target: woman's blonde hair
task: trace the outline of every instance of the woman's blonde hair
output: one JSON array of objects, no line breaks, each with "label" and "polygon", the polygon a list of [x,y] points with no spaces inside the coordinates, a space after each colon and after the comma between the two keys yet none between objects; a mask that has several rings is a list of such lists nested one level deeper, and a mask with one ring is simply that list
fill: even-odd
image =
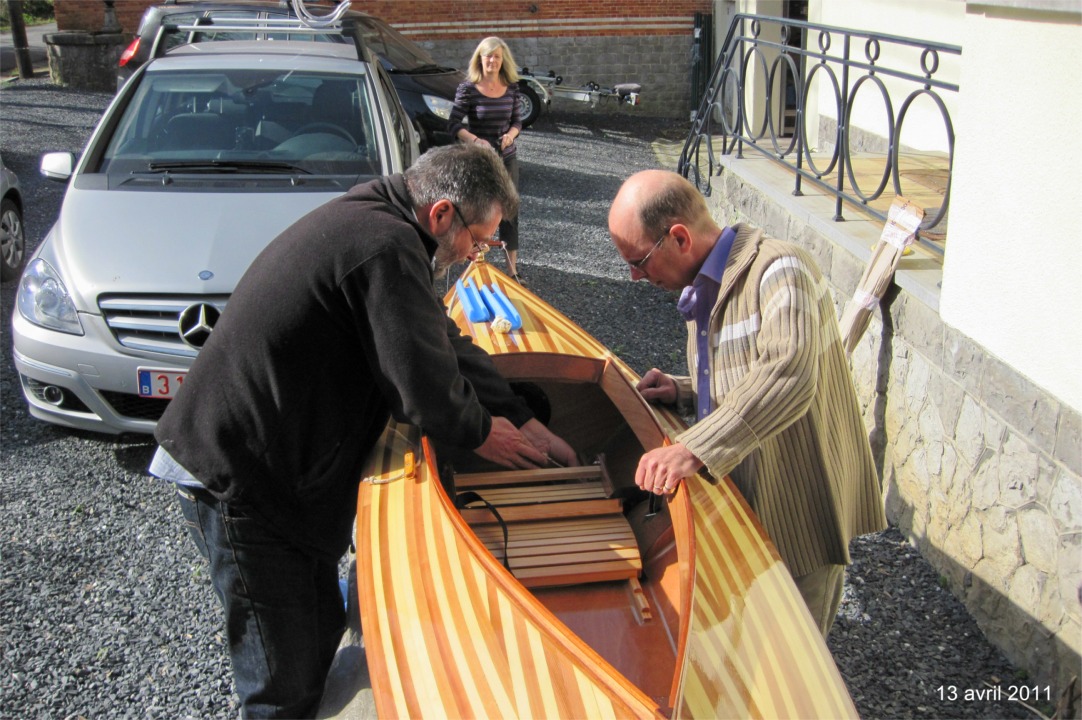
[{"label": "woman's blonde hair", "polygon": [[470,80],[475,83],[480,82],[483,77],[482,56],[489,55],[498,49],[502,54],[502,63],[500,73],[500,79],[505,85],[510,86],[517,84],[519,79],[516,63],[509,47],[500,37],[490,36],[481,41],[475,50],[469,63],[468,74]]}]

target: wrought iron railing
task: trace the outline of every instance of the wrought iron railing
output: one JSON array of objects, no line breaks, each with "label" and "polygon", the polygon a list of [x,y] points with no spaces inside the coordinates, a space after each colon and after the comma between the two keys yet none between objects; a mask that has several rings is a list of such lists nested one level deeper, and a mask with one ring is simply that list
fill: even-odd
[{"label": "wrought iron railing", "polygon": [[[956,74],[959,46],[816,24],[787,18],[737,14],[732,21],[681,154],[678,170],[708,196],[711,191],[711,179],[722,170],[716,157],[734,153],[741,159],[747,146],[787,166],[795,175],[793,195],[802,195],[802,183],[810,182],[835,197],[835,220],[844,220],[842,203],[849,202],[886,221],[886,209],[878,210],[871,204],[883,197],[890,182],[894,194],[904,194],[900,170],[903,153],[913,151],[900,143],[903,126],[916,101],[933,103],[933,112],[924,110],[921,125],[938,110],[945,135],[938,152],[943,169],[940,207],[927,209],[919,237],[924,246],[941,254],[944,246],[934,240],[945,238],[945,220],[948,215],[955,137],[947,100],[956,97],[959,85],[936,76]],[[853,111],[865,88],[879,91],[885,128],[856,128]],[[854,159],[870,147],[882,156],[882,175],[875,188],[863,188],[854,170]],[[836,115],[808,111],[810,98],[816,108],[825,103],[833,103]],[[941,72],[944,59],[955,62],[951,72]],[[905,97],[895,113],[894,102],[904,93]],[[824,83],[833,96],[819,91]],[[832,143],[829,153],[821,149]]]}]

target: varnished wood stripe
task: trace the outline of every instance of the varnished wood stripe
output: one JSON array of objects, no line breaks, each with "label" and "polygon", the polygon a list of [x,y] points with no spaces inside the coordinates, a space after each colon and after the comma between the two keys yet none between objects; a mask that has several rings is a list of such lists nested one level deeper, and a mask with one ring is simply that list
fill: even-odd
[{"label": "varnished wood stripe", "polygon": [[[447,618],[442,616],[442,604],[436,602],[430,586],[431,572],[444,550],[430,541],[430,530],[432,526],[431,504],[424,493],[417,501],[405,503],[403,529],[410,547],[416,548],[416,552],[404,566],[416,564],[414,568],[407,568],[407,575],[412,581],[412,594],[417,597],[412,602],[415,612],[411,615],[421,627],[443,626]],[[430,689],[434,700],[425,707],[443,707],[460,716],[470,711],[468,692],[463,692],[463,683],[469,680],[459,673],[445,674],[430,673],[420,684],[416,678],[425,671],[423,662],[410,670],[414,683]],[[455,655],[449,644],[456,640],[447,633],[425,633],[417,633],[418,657],[425,657],[441,663],[450,663]]]},{"label": "varnished wood stripe", "polygon": [[[379,493],[385,500],[385,507],[381,519],[381,535],[382,575],[387,596],[395,598],[396,606],[403,595],[411,595],[408,588],[408,577],[400,575],[401,564],[395,556],[394,549],[403,546],[401,537],[402,519],[402,509],[401,494],[393,491],[399,488],[386,486],[379,489]],[[395,669],[397,675],[404,671],[409,672],[408,660],[416,650],[411,641],[413,637],[401,621],[409,614],[396,612],[388,615],[387,636],[392,648],[394,657],[398,659]],[[403,682],[404,678],[399,677],[396,682],[399,686],[398,690],[402,697],[402,703],[398,712],[412,718],[423,706],[423,700],[418,695],[419,689],[423,697],[424,691],[412,682]],[[403,582],[407,582],[407,587],[404,592],[399,585]]]},{"label": "varnished wood stripe", "polygon": [[[728,539],[736,542],[743,556],[758,560],[762,565],[758,570],[756,582],[742,591],[746,598],[746,618],[754,638],[765,646],[759,654],[760,660],[772,664],[769,674],[793,677],[809,674],[811,663],[801,663],[798,659],[815,649],[809,645],[802,647],[808,639],[807,631],[794,633],[791,637],[777,634],[780,622],[789,618],[781,615],[786,611],[779,607],[779,600],[791,594],[792,590],[769,582],[770,577],[785,573],[779,563],[771,557],[765,543],[751,543],[757,536],[744,532],[731,532]],[[806,693],[780,692],[777,687],[770,687],[774,707],[788,717],[803,717],[815,714],[814,703]],[[728,529],[732,530],[737,524],[734,520],[741,520],[740,524],[746,530],[747,517],[740,518],[740,503],[733,503],[730,507],[732,519]],[[764,592],[766,585],[773,585],[774,593]],[[810,688],[810,676],[800,688]],[[794,658],[794,649],[800,650]]]},{"label": "varnished wood stripe", "polygon": [[[499,607],[506,602],[490,575],[462,539],[451,523],[441,521],[444,531],[445,543],[457,552],[450,570],[458,575],[458,589],[453,582],[445,585],[444,590],[462,602],[458,611],[468,619],[469,631],[460,635],[461,641],[469,646],[467,653],[484,660],[484,671],[468,670],[480,684],[492,681],[490,688],[480,687],[476,690],[481,696],[491,691],[499,694],[499,708],[511,707],[513,715],[521,715],[518,693],[508,683],[508,669],[514,656],[507,654],[504,635],[507,629],[498,624],[492,626],[492,619],[499,616]],[[431,494],[434,505],[440,508],[441,515],[451,512],[434,484]],[[489,716],[490,710],[477,715]],[[502,716],[507,716],[507,711],[501,709]]]},{"label": "varnished wood stripe", "polygon": [[[437,521],[442,508],[433,493],[421,493],[421,504],[425,511],[425,540],[432,550],[435,562],[431,563],[432,581],[425,590],[439,614],[436,627],[443,628],[443,632],[432,632],[431,628],[425,628],[426,632],[442,637],[449,647],[443,666],[454,680],[458,697],[459,716],[491,716],[505,713],[513,709],[506,692],[491,679],[496,670],[482,636],[472,632],[468,618],[473,614],[461,604],[463,598],[469,595],[465,588],[471,577],[467,570],[469,559],[449,560],[458,550],[457,540],[447,530],[446,524]],[[421,671],[428,672],[430,668],[422,666]],[[430,476],[427,482],[435,482]]]},{"label": "varnished wood stripe", "polygon": [[[793,664],[800,664],[807,681],[805,686],[814,705],[814,713],[819,717],[828,716],[850,715],[854,712],[851,701],[817,630],[813,624],[804,604],[772,547],[764,546],[763,552],[776,560],[771,573],[764,575],[762,585],[772,585],[771,591],[763,591],[776,604],[781,604],[773,614],[789,625],[789,629],[779,641],[783,651],[794,655]],[[747,527],[758,525],[747,506],[741,501],[734,504],[734,514],[740,516]],[[799,662],[799,658],[814,657],[823,657],[823,662]]]},{"label": "varnished wood stripe", "polygon": [[[365,582],[358,584],[362,613],[373,619],[378,628],[366,638],[367,652],[372,655],[368,659],[370,673],[376,677],[391,677],[396,674],[396,663],[391,636],[389,618],[379,610],[381,599],[386,596],[382,570],[386,559],[383,554],[381,528],[382,507],[377,498],[372,498],[380,491],[378,486],[365,485],[360,488],[359,499],[360,515],[358,528],[361,539],[358,544],[359,578],[366,578]],[[374,686],[374,698],[378,711],[384,717],[397,717],[393,709],[406,705],[398,683],[391,682],[379,688]],[[390,690],[391,698],[385,694],[384,690]],[[373,506],[379,509],[367,512]]]},{"label": "varnished wood stripe", "polygon": [[[407,627],[405,623],[423,622],[423,585],[417,583],[427,574],[412,572],[411,562],[422,562],[421,558],[413,556],[410,563],[395,562],[389,569],[393,579],[396,616],[403,618],[400,633],[403,638],[402,657],[405,661],[407,670],[404,680],[404,693],[415,695],[414,704],[406,705],[410,717],[419,716],[427,708],[444,706],[443,692],[433,675],[420,672],[412,663],[416,658],[423,657],[437,650],[428,646],[424,634],[416,632],[415,627]],[[416,546],[410,536],[418,519],[414,513],[415,503],[406,501],[404,493],[388,493],[390,501],[390,516],[397,520],[388,531],[395,547],[405,547]],[[424,552],[424,548],[416,548],[418,552]]]},{"label": "varnished wood stripe", "polygon": [[[713,675],[719,663],[729,665],[744,687],[745,710],[753,716],[818,717],[843,716],[852,713],[848,694],[838,697],[838,679],[826,677],[824,668],[835,668],[809,618],[792,605],[801,601],[774,552],[754,526],[755,522],[741,500],[737,499],[728,484],[719,495],[718,488],[704,487],[704,497],[695,497],[697,535],[705,552],[699,554],[704,567],[699,568],[693,622],[698,626],[690,665],[684,694],[685,708],[694,715],[741,712],[741,708],[732,706],[733,696],[708,689],[717,687],[717,676]],[[736,615],[725,613],[716,602],[725,596],[741,599]],[[742,648],[734,647],[731,642],[733,622],[743,625]],[[780,685],[768,679],[780,676],[802,679]],[[741,570],[736,573],[725,572],[723,567],[735,564]],[[712,593],[704,592],[712,585],[717,587]],[[779,576],[791,585],[778,582]]]},{"label": "varnished wood stripe", "polygon": [[[742,656],[745,650],[742,644],[744,592],[747,586],[748,575],[744,558],[732,558],[732,549],[718,541],[718,534],[725,531],[730,520],[723,505],[715,505],[712,497],[701,497],[695,493],[702,483],[694,482],[687,485],[692,494],[698,551],[696,555],[696,585],[692,617],[693,627],[689,645],[689,665],[684,700],[689,702],[692,716],[746,714],[754,717],[771,716],[773,707],[759,708],[762,698],[756,698],[754,678],[755,667],[749,667]],[[727,693],[720,692],[719,680],[730,686]],[[707,521],[717,524],[717,528],[706,526]],[[734,561],[745,571],[733,567]]]},{"label": "varnished wood stripe", "polygon": [[[717,582],[721,577],[717,564],[723,561],[731,572],[715,594],[737,599],[739,603],[726,618],[727,624],[740,634],[731,636],[739,641],[735,648],[719,635],[715,635],[715,644],[710,644],[711,630],[702,636],[704,650],[729,657],[734,667],[750,690],[753,704],[760,709],[755,713],[769,716],[792,716],[785,709],[785,701],[778,689],[785,693],[787,689],[776,683],[762,687],[756,683],[765,673],[763,663],[769,660],[768,650],[761,647],[761,629],[753,626],[749,597],[752,591],[752,583],[759,572],[763,570],[762,557],[751,541],[758,539],[742,533],[733,534],[732,529],[741,525],[730,515],[731,506],[715,506],[716,512],[709,515],[711,521],[717,522],[717,526],[706,527],[707,513],[696,514],[696,526],[701,546],[713,545],[713,552],[701,554],[705,562],[699,580],[705,580],[704,576]],[[697,615],[705,627],[711,627],[713,633],[726,632],[719,618],[712,614],[718,607],[706,602],[697,605]],[[706,508],[715,497],[707,499],[699,508]],[[750,564],[758,560],[754,568]]]},{"label": "varnished wood stripe", "polygon": [[[430,564],[431,582],[425,583],[424,590],[438,616],[437,625],[423,624],[415,628],[418,633],[441,636],[448,645],[447,657],[421,656],[417,658],[417,673],[449,676],[461,711],[452,714],[452,706],[444,706],[443,713],[465,716],[505,715],[513,709],[500,689],[492,685],[479,686],[497,670],[482,647],[477,647],[475,642],[483,642],[482,630],[471,626],[472,609],[461,601],[470,593],[467,571],[470,559],[457,556],[458,545],[455,538],[447,533],[445,525],[437,518],[443,509],[428,492],[414,492],[412,503],[421,505],[425,512],[423,523],[426,543],[434,561]],[[426,485],[415,486],[414,490],[430,485],[433,481],[430,473],[426,473]],[[440,673],[432,673],[432,663],[441,669]],[[430,573],[417,573],[428,578]]]},{"label": "varnished wood stripe", "polygon": [[[792,643],[791,649],[797,657],[818,656],[825,659],[821,662],[801,663],[807,670],[808,682],[807,687],[816,703],[816,713],[817,717],[838,716],[856,717],[856,711],[851,698],[824,643],[788,573],[783,567],[772,545],[764,548],[777,562],[765,579],[764,585],[769,583],[773,587],[766,591],[768,595],[784,605],[777,613],[791,628],[785,633],[786,641]],[[746,527],[759,527],[758,522],[745,502],[741,499],[734,506],[734,512],[743,519]]]}]

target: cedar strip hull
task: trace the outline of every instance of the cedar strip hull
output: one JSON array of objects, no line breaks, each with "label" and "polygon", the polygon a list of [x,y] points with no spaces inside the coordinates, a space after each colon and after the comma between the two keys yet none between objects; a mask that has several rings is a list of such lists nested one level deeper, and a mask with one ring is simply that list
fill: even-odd
[{"label": "cedar strip hull", "polygon": [[[856,718],[856,711],[828,651],[783,564],[749,507],[727,478],[690,477],[651,515],[648,500],[633,486],[634,470],[643,451],[659,446],[685,426],[674,413],[647,405],[633,388],[638,376],[611,352],[532,293],[482,261],[465,272],[475,283],[499,285],[523,317],[523,328],[507,334],[495,333],[487,323],[469,323],[452,292],[447,299],[450,316],[488,352],[507,379],[534,382],[546,392],[554,411],[550,426],[586,458],[604,454],[608,475],[626,510],[612,521],[564,515],[565,521],[516,524],[508,550],[511,572],[503,566],[502,534],[495,524],[470,526],[453,504],[438,475],[449,451],[434,448],[416,428],[391,422],[367,465],[358,500],[357,553],[358,591],[369,671],[379,717],[628,718],[669,717]],[[562,554],[578,551],[577,543],[603,542],[607,532],[626,541],[620,523],[634,531],[642,574],[636,579],[608,579],[601,564],[588,581],[552,587],[528,587],[545,545]],[[407,451],[415,456],[413,474],[403,477]],[[474,467],[470,472],[498,472],[494,467]]]}]

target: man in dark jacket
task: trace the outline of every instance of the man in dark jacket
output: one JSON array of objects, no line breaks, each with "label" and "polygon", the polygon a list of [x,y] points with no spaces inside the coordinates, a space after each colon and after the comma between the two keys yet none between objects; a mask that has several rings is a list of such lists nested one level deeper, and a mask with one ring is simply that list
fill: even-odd
[{"label": "man in dark jacket", "polygon": [[209,558],[214,586],[223,604],[235,680],[244,717],[302,717],[314,714],[345,622],[336,565],[349,544],[362,463],[391,415],[418,426],[438,442],[468,449],[506,467],[535,467],[552,458],[564,463],[574,460],[571,448],[539,423],[496,371],[489,357],[449,320],[433,285],[433,275],[477,252],[505,216],[515,215],[519,198],[497,155],[483,147],[459,145],[432,149],[405,173],[362,184],[305,216],[268,245],[245,274],[179,392],[157,425],[159,447],[150,472],[177,483],[182,511],[198,548]]}]

